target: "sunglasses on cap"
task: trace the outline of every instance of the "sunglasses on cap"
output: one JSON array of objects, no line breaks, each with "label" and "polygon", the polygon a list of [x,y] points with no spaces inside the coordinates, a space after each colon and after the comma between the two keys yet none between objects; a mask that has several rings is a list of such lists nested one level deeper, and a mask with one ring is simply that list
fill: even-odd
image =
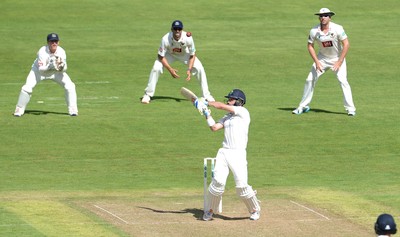
[{"label": "sunglasses on cap", "polygon": [[175,28],[174,26],[173,30],[176,31],[182,31],[182,28],[177,27]]},{"label": "sunglasses on cap", "polygon": [[320,18],[325,17],[330,17],[332,15],[328,14],[320,14],[319,16]]}]

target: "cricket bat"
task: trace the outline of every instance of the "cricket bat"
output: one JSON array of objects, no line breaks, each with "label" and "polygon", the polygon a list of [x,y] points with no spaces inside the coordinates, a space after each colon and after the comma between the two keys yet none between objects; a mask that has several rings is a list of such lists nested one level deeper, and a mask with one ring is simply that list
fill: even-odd
[{"label": "cricket bat", "polygon": [[190,90],[184,87],[183,86],[180,90],[180,93],[187,99],[193,103],[198,97]]}]

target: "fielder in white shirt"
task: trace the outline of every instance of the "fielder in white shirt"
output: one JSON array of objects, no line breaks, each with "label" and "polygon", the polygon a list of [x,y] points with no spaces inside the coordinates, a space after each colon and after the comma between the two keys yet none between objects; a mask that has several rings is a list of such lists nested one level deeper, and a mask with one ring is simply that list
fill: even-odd
[{"label": "fielder in white shirt", "polygon": [[[309,105],[312,99],[315,86],[320,76],[330,69],[334,72],[340,84],[343,94],[343,100],[345,109],[349,116],[355,116],[356,112],[356,109],[353,101],[351,88],[347,79],[347,69],[345,57],[346,57],[349,47],[349,42],[346,34],[342,26],[331,22],[331,17],[336,14],[327,8],[322,8],[319,12],[314,15],[319,15],[320,24],[311,29],[308,40],[308,50],[314,62],[305,83],[303,96],[298,108],[292,111],[293,114],[300,114],[308,112],[310,109]],[[317,56],[314,46],[316,42],[319,46],[319,51]]]},{"label": "fielder in white shirt", "polygon": [[173,78],[181,78],[177,70],[170,65],[174,62],[177,61],[187,65],[186,77],[186,81],[191,80],[191,75],[195,75],[199,82],[202,90],[203,97],[210,101],[214,101],[214,99],[211,95],[208,86],[206,74],[203,66],[200,60],[196,56],[195,51],[196,53],[195,45],[191,33],[183,31],[183,23],[179,20],[175,20],[172,24],[170,32],[164,35],[161,41],[161,44],[158,50],[158,57],[155,61],[152,69],[150,73],[147,87],[145,89],[145,93],[142,98],[141,102],[145,104],[150,103],[152,97],[154,96],[159,77],[163,72],[163,68],[166,68],[170,73]]},{"label": "fielder in white shirt", "polygon": [[64,49],[59,46],[59,37],[57,33],[52,33],[47,36],[47,45],[40,48],[37,54],[37,57],[34,62],[28,75],[25,83],[22,87],[16,107],[14,114],[14,116],[18,117],[22,116],[25,112],[26,107],[30,100],[34,87],[43,80],[53,80],[65,89],[65,97],[68,108],[69,115],[74,116],[78,116],[77,97],[75,86],[66,72],[67,68],[66,54]]},{"label": "fielder in white shirt", "polygon": [[247,148],[249,126],[250,124],[250,115],[247,109],[243,107],[246,102],[245,94],[240,89],[233,89],[226,97],[228,100],[226,104],[217,101],[211,102],[204,102],[209,106],[229,112],[216,123],[212,117],[209,110],[206,108],[202,111],[207,120],[207,123],[212,131],[217,131],[224,128],[224,141],[216,156],[216,163],[214,171],[214,178],[209,185],[205,205],[203,220],[208,221],[213,219],[213,214],[218,212],[218,207],[225,189],[226,182],[230,171],[232,171],[236,187],[236,192],[245,204],[250,214],[250,220],[259,220],[261,208],[255,192],[248,183],[247,154],[246,148]]}]

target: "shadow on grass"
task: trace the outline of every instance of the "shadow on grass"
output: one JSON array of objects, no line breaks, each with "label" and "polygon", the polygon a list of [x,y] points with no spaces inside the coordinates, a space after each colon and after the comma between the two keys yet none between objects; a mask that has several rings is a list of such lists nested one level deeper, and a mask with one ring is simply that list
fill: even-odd
[{"label": "shadow on grass", "polygon": [[54,112],[50,111],[34,110],[27,110],[26,109],[25,114],[38,115],[56,114],[59,115],[66,115],[70,116],[69,115],[68,113]]},{"label": "shadow on grass", "polygon": [[[178,211],[168,210],[169,211],[163,210],[159,210],[147,207],[138,206],[138,208],[144,209],[158,213],[164,213],[181,214],[192,213],[194,217],[198,220],[204,220],[202,219],[203,215],[203,211],[202,209],[194,208],[189,208],[182,210]],[[224,219],[222,220],[240,220],[247,219],[250,217],[228,217],[223,215],[217,214],[216,215],[215,213],[214,218]]]},{"label": "shadow on grass", "polygon": [[[306,113],[313,113],[311,112],[320,113],[336,114],[343,114],[347,115],[347,113],[343,112],[336,112],[320,109],[316,109],[312,108],[309,112]],[[279,110],[290,111],[290,112],[294,110],[295,109],[297,108],[278,108]]]}]

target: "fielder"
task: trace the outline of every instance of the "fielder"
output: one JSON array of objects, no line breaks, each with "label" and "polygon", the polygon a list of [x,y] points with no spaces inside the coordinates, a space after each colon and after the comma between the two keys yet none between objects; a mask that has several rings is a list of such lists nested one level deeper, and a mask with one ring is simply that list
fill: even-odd
[{"label": "fielder", "polygon": [[208,86],[206,74],[202,64],[195,54],[196,51],[194,42],[190,32],[183,31],[183,23],[179,20],[175,20],[172,24],[170,32],[164,35],[161,41],[161,44],[158,50],[158,57],[155,61],[149,77],[148,84],[145,89],[145,93],[142,98],[141,102],[145,104],[150,103],[152,97],[154,96],[159,77],[163,72],[163,68],[166,68],[170,73],[173,78],[179,78],[178,70],[174,69],[171,65],[174,61],[179,61],[187,65],[186,77],[186,81],[190,80],[192,74],[195,75],[200,83],[203,97],[210,101],[214,101],[214,99],[211,95]]},{"label": "fielder", "polygon": [[[347,79],[347,67],[345,58],[349,48],[349,43],[348,38],[342,26],[331,22],[331,17],[336,14],[327,8],[322,8],[319,12],[314,15],[319,15],[320,24],[311,29],[308,39],[308,50],[314,62],[305,83],[303,96],[298,108],[292,111],[293,114],[300,114],[308,112],[310,109],[309,105],[312,99],[315,86],[320,76],[330,69],[335,73],[343,92],[344,106],[349,116],[355,116],[356,112],[356,109],[353,101],[351,88]],[[319,46],[320,50],[317,56],[314,46],[315,41]]]},{"label": "fielder", "polygon": [[[248,184],[247,155],[246,151],[248,139],[248,133],[250,122],[250,115],[247,109],[243,107],[246,102],[245,94],[240,89],[234,89],[225,97],[229,99],[226,104],[221,102],[211,101],[207,102],[202,98],[198,99],[194,104],[198,109],[202,109],[207,121],[207,123],[212,131],[217,131],[224,128],[224,141],[216,156],[216,163],[214,171],[214,178],[208,188],[204,211],[203,220],[208,221],[212,219],[214,213],[218,212],[218,206],[225,189],[226,181],[230,171],[232,171],[236,186],[236,193],[244,202],[250,214],[250,220],[259,220],[261,208],[256,195],[256,191]],[[206,106],[211,106],[217,109],[229,112],[216,123],[212,117],[210,111]]]},{"label": "fielder", "polygon": [[68,108],[69,115],[74,116],[78,116],[77,97],[75,86],[66,72],[67,68],[66,55],[65,50],[59,46],[59,37],[57,33],[52,33],[47,36],[47,45],[40,48],[37,54],[37,57],[32,66],[30,72],[27,77],[25,85],[23,85],[21,90],[14,114],[14,116],[18,117],[22,116],[25,112],[26,107],[30,100],[34,87],[43,80],[49,79],[54,81],[64,88],[65,92],[65,97]]}]

